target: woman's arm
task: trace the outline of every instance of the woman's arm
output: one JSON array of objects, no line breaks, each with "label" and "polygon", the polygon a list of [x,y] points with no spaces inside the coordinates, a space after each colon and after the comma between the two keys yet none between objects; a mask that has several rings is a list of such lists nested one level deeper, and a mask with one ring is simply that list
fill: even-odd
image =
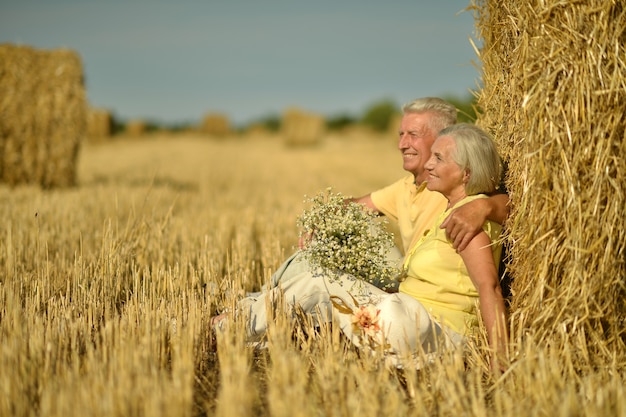
[{"label": "woman's arm", "polygon": [[496,267],[492,253],[491,242],[487,234],[483,231],[474,237],[460,254],[468,270],[471,279],[479,294],[480,311],[487,330],[489,343],[494,353],[491,363],[493,369],[500,369],[503,365],[498,358],[507,359],[508,330],[506,322],[506,313],[504,301]]}]

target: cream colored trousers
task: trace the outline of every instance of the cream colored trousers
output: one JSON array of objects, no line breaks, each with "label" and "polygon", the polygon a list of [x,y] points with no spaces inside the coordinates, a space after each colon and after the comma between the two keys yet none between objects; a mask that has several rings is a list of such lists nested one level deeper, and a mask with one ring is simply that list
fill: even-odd
[{"label": "cream colored trousers", "polygon": [[[262,340],[268,325],[268,308],[281,299],[288,308],[296,306],[305,313],[311,316],[315,323],[330,322],[337,324],[346,337],[359,347],[375,348],[384,345],[386,353],[393,355],[405,355],[420,352],[428,353],[437,350],[441,343],[457,345],[463,342],[462,336],[447,329],[443,330],[418,301],[404,293],[388,293],[375,286],[354,278],[349,275],[344,275],[339,279],[329,279],[323,276],[316,276],[311,272],[311,268],[298,251],[282,265],[273,276],[269,285],[260,292],[250,294],[239,302],[238,309],[249,315],[247,334],[250,342],[257,343]],[[372,317],[362,317],[361,307],[366,308]]]}]

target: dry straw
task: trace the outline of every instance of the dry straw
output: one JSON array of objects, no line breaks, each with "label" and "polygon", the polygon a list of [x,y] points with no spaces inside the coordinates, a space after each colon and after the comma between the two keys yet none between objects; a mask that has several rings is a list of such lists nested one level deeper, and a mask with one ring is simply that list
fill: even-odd
[{"label": "dry straw", "polygon": [[27,183],[38,184],[46,188],[75,185],[76,179],[76,161],[81,141],[86,133],[86,103],[81,59],[74,51],[64,49],[50,50],[36,50],[29,46],[0,45],[0,181],[13,185]]},{"label": "dry straw", "polygon": [[[297,243],[295,218],[303,209],[302,197],[329,185],[358,195],[386,184],[403,174],[395,147],[377,140],[331,141],[307,152],[294,152],[279,141],[246,141],[243,154],[240,141],[208,141],[189,132],[175,139],[156,136],[150,141],[112,141],[84,148],[80,160],[81,188],[46,192],[35,187],[0,188],[0,317],[0,375],[0,416],[216,416],[332,416],[357,415],[361,417],[418,415],[439,416],[624,416],[624,367],[615,362],[582,374],[571,366],[576,339],[556,350],[539,347],[531,335],[522,347],[519,360],[498,379],[490,379],[484,352],[445,352],[420,372],[388,370],[376,357],[362,354],[343,338],[339,326],[314,323],[298,313],[296,325],[289,310],[278,304],[267,332],[268,349],[259,353],[244,345],[245,323],[237,317],[229,334],[212,335],[209,325],[211,315],[267,281]],[[293,175],[293,165],[308,175]]]},{"label": "dry straw", "polygon": [[625,229],[626,187],[626,8],[624,2],[603,0],[546,2],[541,0],[516,0],[505,2],[476,1],[477,29],[484,43],[479,53],[483,66],[483,88],[477,96],[482,113],[477,123],[494,133],[508,166],[507,186],[510,194],[512,211],[507,226],[513,294],[511,317],[514,335],[532,334],[539,345],[557,347],[570,346],[574,366],[604,366],[609,363],[625,365],[626,315],[626,233]]}]

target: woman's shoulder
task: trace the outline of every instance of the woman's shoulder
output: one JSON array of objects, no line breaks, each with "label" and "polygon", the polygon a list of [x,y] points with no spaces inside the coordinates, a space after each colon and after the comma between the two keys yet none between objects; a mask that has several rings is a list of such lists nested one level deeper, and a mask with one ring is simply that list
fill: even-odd
[{"label": "woman's shoulder", "polygon": [[477,195],[473,195],[467,196],[461,200],[456,203],[451,207],[447,209],[445,214],[447,214],[454,209],[478,199],[489,198],[489,196],[485,194],[475,194]]},{"label": "woman's shoulder", "polygon": [[463,205],[475,200],[489,198],[489,196],[485,194],[474,194],[476,195],[471,195],[466,197],[457,204],[457,206]]},{"label": "woman's shoulder", "polygon": [[[493,242],[499,239],[502,230],[502,226],[496,222],[487,219],[483,225],[483,230],[487,235],[490,239]],[[468,196],[457,203],[453,208],[455,208],[476,200],[481,199],[485,199],[489,198],[489,195],[483,194],[478,194],[474,195]]]}]

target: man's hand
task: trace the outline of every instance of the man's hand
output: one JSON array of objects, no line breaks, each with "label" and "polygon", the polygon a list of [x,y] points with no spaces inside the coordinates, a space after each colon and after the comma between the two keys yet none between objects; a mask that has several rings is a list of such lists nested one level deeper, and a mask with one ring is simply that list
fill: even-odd
[{"label": "man's hand", "polygon": [[482,230],[483,225],[486,220],[491,220],[503,226],[509,214],[509,197],[505,194],[496,194],[484,199],[476,199],[453,210],[439,228],[445,229],[447,238],[452,241],[454,248],[459,252],[463,251],[471,240]]},{"label": "man's hand", "polygon": [[487,218],[490,208],[486,199],[478,199],[472,201],[457,208],[452,211],[440,226],[441,229],[445,229],[447,238],[453,243],[453,247],[459,252],[463,251],[471,240],[482,230],[483,225]]}]

